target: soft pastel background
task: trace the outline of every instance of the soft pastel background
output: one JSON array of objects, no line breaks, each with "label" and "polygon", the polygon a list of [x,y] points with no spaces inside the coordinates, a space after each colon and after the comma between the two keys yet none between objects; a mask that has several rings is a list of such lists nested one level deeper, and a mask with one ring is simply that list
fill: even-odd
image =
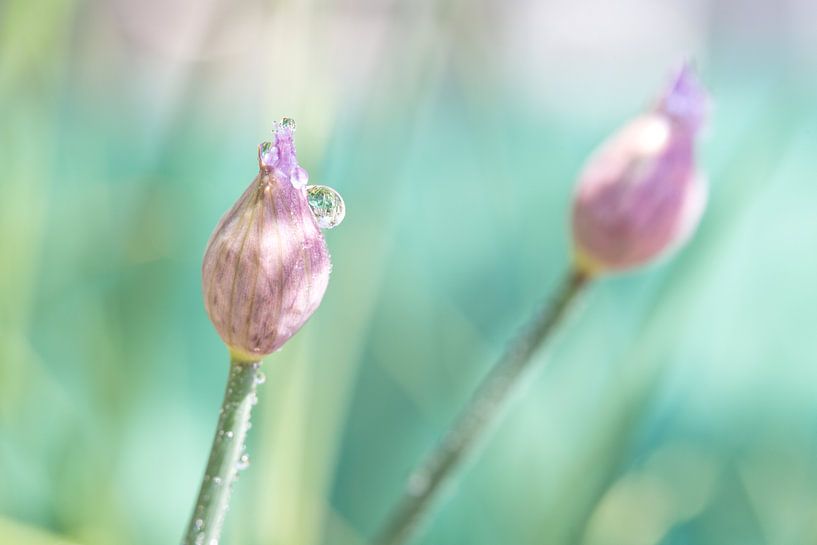
[{"label": "soft pastel background", "polygon": [[179,542],[204,465],[227,370],[227,355],[204,313],[199,284],[200,260],[211,229],[255,174],[255,147],[281,115],[297,119],[299,153],[314,182],[333,185],[347,198],[347,220],[328,235],[335,271],[324,304],[296,338],[270,360],[250,444],[252,465],[238,484],[225,539],[227,545],[362,545],[394,501],[411,465],[434,443],[509,338],[550,291],[568,265],[567,213],[574,178],[587,154],[605,135],[648,103],[681,59],[692,56],[716,101],[713,120],[701,143],[701,161],[712,182],[712,201],[698,234],[681,253],[655,267],[597,283],[582,302],[496,430],[417,543],[491,545],[799,544],[817,541],[817,4],[810,0],[563,0],[453,1],[1,0],[0,5],[0,542],[4,545],[155,545]]}]

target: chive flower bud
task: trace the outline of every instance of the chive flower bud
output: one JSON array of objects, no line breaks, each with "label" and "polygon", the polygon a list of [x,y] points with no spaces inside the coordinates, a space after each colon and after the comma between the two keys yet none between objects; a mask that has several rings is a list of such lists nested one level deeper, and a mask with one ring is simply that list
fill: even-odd
[{"label": "chive flower bud", "polygon": [[572,224],[576,266],[587,273],[627,270],[650,262],[686,241],[697,225],[706,203],[707,187],[705,178],[697,171],[695,159],[695,139],[706,117],[708,96],[688,65],[683,65],[652,109],[631,121],[611,137],[591,156],[579,178],[573,206]]},{"label": "chive flower bud", "polygon": [[[258,148],[259,173],[231,209],[223,216],[209,240],[202,265],[202,281],[206,310],[217,331],[236,359],[243,361],[256,361],[277,350],[302,327],[319,305],[327,288],[331,267],[330,256],[320,227],[333,227],[339,223],[337,210],[342,221],[343,201],[334,190],[319,186],[331,195],[333,205],[313,210],[308,199],[313,190],[306,186],[308,174],[298,163],[293,139],[294,123],[286,118],[275,126],[273,142],[263,142]],[[325,222],[326,215],[334,217],[336,221]]]}]

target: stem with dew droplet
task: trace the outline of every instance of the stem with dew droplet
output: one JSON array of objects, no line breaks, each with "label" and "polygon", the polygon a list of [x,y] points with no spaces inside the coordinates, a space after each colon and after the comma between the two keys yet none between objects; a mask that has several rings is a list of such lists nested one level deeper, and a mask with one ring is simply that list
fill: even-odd
[{"label": "stem with dew droplet", "polygon": [[257,401],[256,390],[259,383],[264,382],[259,361],[243,361],[233,357],[230,364],[229,376],[218,422],[218,426],[194,510],[182,545],[218,545],[230,499],[232,487],[240,471],[247,466],[248,460],[244,452],[246,435],[250,426],[251,410]]},{"label": "stem with dew droplet", "polygon": [[532,357],[540,346],[552,336],[571,304],[591,279],[588,274],[573,268],[557,290],[555,296],[511,344],[503,356],[484,379],[458,418],[435,449],[410,475],[404,494],[373,542],[378,545],[399,545],[408,541],[413,535],[443,484],[467,455],[473,451],[478,440],[501,410],[533,361]]}]

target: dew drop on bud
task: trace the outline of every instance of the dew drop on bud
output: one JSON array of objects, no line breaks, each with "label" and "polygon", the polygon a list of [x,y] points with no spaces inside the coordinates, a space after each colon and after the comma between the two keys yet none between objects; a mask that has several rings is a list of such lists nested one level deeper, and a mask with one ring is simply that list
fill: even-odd
[{"label": "dew drop on bud", "polygon": [[265,383],[266,379],[266,375],[263,372],[259,371],[256,376],[255,379],[256,384],[261,384]]},{"label": "dew drop on bud", "polygon": [[291,177],[290,175],[290,180],[293,186],[294,187],[299,189],[306,186],[308,179],[308,174],[304,168],[297,166],[293,171]]},{"label": "dew drop on bud", "polygon": [[345,205],[343,200],[339,193],[330,187],[318,185],[314,185],[306,187],[307,195],[307,200],[320,228],[327,229],[334,228],[342,222],[345,216]]}]

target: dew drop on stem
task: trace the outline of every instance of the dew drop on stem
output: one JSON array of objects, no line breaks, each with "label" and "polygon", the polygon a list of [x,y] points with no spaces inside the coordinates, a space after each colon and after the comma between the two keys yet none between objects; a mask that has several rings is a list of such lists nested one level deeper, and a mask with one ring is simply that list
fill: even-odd
[{"label": "dew drop on stem", "polygon": [[250,464],[250,459],[248,454],[244,453],[240,457],[236,465],[237,471],[242,471],[248,468]]}]

